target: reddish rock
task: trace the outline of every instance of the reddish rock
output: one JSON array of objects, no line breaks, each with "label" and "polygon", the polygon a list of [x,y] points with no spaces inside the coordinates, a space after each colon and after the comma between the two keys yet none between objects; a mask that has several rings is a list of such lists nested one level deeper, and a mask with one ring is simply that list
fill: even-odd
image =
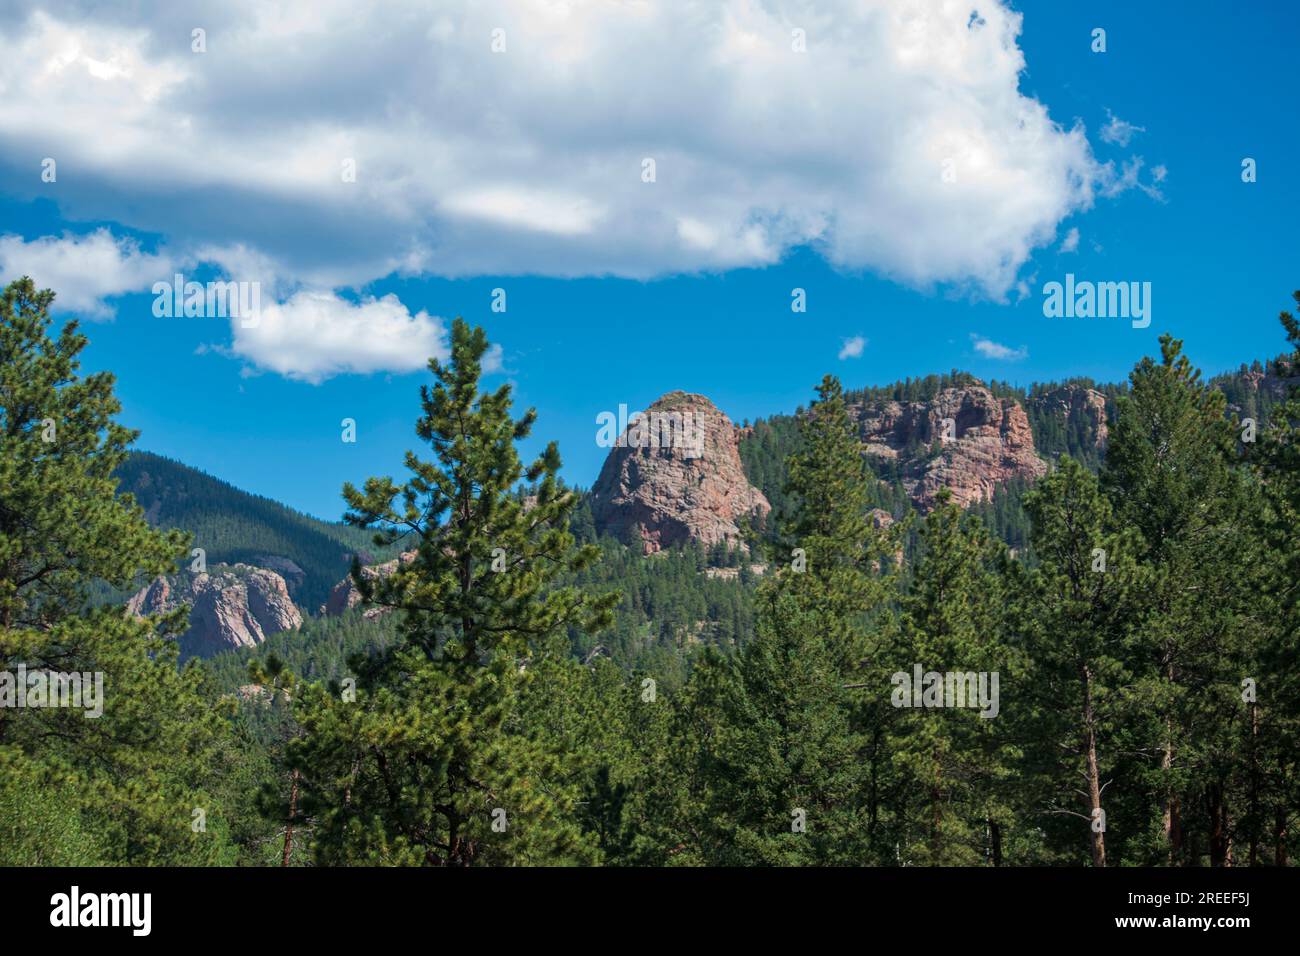
[{"label": "reddish rock", "polygon": [[930,510],[940,489],[950,488],[955,503],[963,507],[991,496],[995,488],[1014,478],[1035,479],[1046,473],[1047,465],[1037,456],[1028,419],[1022,407],[1013,399],[997,399],[983,385],[945,388],[931,401],[903,403],[888,401],[853,406],[852,413],[858,421],[865,454],[896,465],[905,488],[920,511]]},{"label": "reddish rock", "polygon": [[639,544],[647,554],[692,541],[707,546],[720,542],[742,546],[740,524],[747,519],[764,517],[772,508],[762,493],[747,482],[738,452],[740,430],[703,395],[674,391],[661,397],[646,410],[646,414],[678,415],[687,421],[688,442],[645,441],[631,423],[608,456],[590,495],[597,530],[612,534],[629,543]]},{"label": "reddish rock", "polygon": [[[362,601],[361,594],[350,574],[333,587],[325,605],[321,609],[321,613],[330,616],[339,616]],[[418,553],[413,550],[401,554],[398,558],[377,565],[365,566],[361,569],[363,578],[372,580],[390,575],[402,564],[410,563]],[[384,608],[369,608],[364,615],[371,620],[390,609]]]},{"label": "reddish rock", "polygon": [[171,612],[182,605],[190,605],[189,628],[179,639],[182,658],[210,657],[222,651],[259,645],[271,634],[301,628],[302,614],[291,599],[284,579],[274,571],[243,564],[217,566],[209,573],[160,577],[134,595],[127,603],[127,612],[140,617]]}]

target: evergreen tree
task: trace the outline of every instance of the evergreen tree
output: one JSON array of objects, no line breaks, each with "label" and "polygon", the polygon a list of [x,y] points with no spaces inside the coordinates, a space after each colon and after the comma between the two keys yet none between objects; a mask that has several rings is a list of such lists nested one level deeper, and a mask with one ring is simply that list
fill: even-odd
[{"label": "evergreen tree", "polygon": [[[893,655],[894,671],[908,681],[895,691],[902,706],[892,718],[889,741],[899,778],[894,794],[897,838],[903,863],[936,865],[969,865],[985,861],[1000,865],[1003,858],[1003,834],[1013,821],[1005,789],[1012,755],[998,729],[1001,716],[1000,700],[1003,681],[1013,687],[1023,666],[1004,639],[1001,611],[1004,603],[999,580],[993,570],[994,548],[983,523],[965,520],[945,490],[922,525],[920,554],[902,602],[901,626]],[[955,697],[916,707],[923,690],[913,684],[916,665],[924,673],[963,675],[964,694],[954,682]],[[981,674],[991,697],[996,673],[998,698],[986,709],[975,706]]]},{"label": "evergreen tree", "polygon": [[703,770],[711,785],[697,831],[703,834],[704,860],[713,865],[860,865],[868,859],[867,768],[859,758],[866,746],[853,726],[851,694],[823,634],[836,625],[829,607],[808,608],[792,592],[769,589],[764,592],[757,634],[736,659],[713,657],[703,664],[696,684],[697,706],[717,715],[702,749]]},{"label": "evergreen tree", "polygon": [[[1247,863],[1285,865],[1292,859],[1296,842],[1295,813],[1300,804],[1300,755],[1294,743],[1300,735],[1300,670],[1296,666],[1295,635],[1300,633],[1300,386],[1293,385],[1286,401],[1273,411],[1272,429],[1265,434],[1255,459],[1262,510],[1259,530],[1268,547],[1262,592],[1272,619],[1249,670],[1256,686],[1244,696],[1243,745],[1245,767],[1240,797],[1242,808],[1240,828]],[[1293,312],[1283,311],[1279,318],[1293,353],[1275,364],[1275,372],[1284,377],[1300,377],[1300,321]],[[1300,308],[1300,290],[1292,296]]]},{"label": "evergreen tree", "polygon": [[869,516],[871,478],[850,418],[840,382],[828,375],[818,387],[818,397],[800,423],[800,450],[791,458],[786,493],[797,509],[781,521],[781,545],[772,560],[780,566],[778,588],[797,595],[803,606],[827,611],[830,630],[824,634],[834,667],[850,675],[869,654],[865,615],[881,606],[888,594],[888,586],[880,572],[882,558],[892,554],[894,537],[879,530]]},{"label": "evergreen tree", "polygon": [[66,322],[56,338],[50,338],[52,291],[38,291],[29,278],[12,282],[0,296],[0,442],[0,628],[44,629],[85,609],[87,588],[96,579],[124,588],[141,572],[154,574],[172,570],[186,542],[180,533],[158,534],[151,530],[132,500],[116,498],[115,469],[126,459],[127,447],[138,435],[114,421],[121,407],[113,392],[114,377],[108,372],[79,376],[79,357],[88,342],[75,321]]},{"label": "evergreen tree", "polygon": [[870,683],[861,680],[878,662],[875,615],[889,594],[880,567],[893,546],[869,519],[868,476],[838,380],[827,376],[818,389],[818,400],[800,420],[799,451],[790,459],[786,497],[797,509],[782,519],[773,561],[781,566],[759,587],[757,635],[736,660],[709,657],[695,672],[689,697],[701,776],[700,800],[706,815],[690,830],[705,861],[734,863],[865,862],[872,852],[876,807],[871,783],[883,760],[876,727],[887,684],[881,683],[876,695],[855,693]]},{"label": "evergreen tree", "polygon": [[[1144,582],[1137,560],[1141,542],[1132,531],[1112,531],[1111,509],[1095,477],[1066,454],[1061,457],[1058,468],[1025,497],[1025,505],[1033,523],[1033,548],[1040,562],[1032,571],[1014,570],[1008,585],[1020,638],[1033,664],[1015,701],[1026,717],[1018,728],[1028,739],[1022,771],[1025,788],[1041,801],[1038,811],[1081,819],[1067,828],[1065,861],[1079,862],[1085,842],[1093,866],[1107,866],[1107,810],[1102,797],[1123,769],[1121,753],[1134,745],[1129,732],[1138,702],[1128,689],[1134,677],[1129,669],[1138,618],[1138,593]],[[1043,825],[1053,836],[1057,828],[1052,820]]]},{"label": "evergreen tree", "polygon": [[[363,491],[345,485],[349,522],[377,529],[376,545],[412,542],[415,553],[390,576],[375,583],[354,567],[353,577],[367,602],[402,611],[402,641],[379,657],[356,661],[356,695],[321,686],[304,688],[295,707],[305,737],[290,744],[291,765],[301,773],[305,808],[318,820],[315,846],[319,861],[463,866],[475,863],[549,863],[591,858],[574,817],[577,792],[557,743],[520,719],[521,701],[532,678],[530,659],[550,637],[576,625],[590,632],[607,625],[613,598],[592,599],[573,587],[554,586],[559,576],[581,570],[598,554],[594,547],[575,548],[568,525],[577,497],[559,484],[559,454],[553,443],[525,470],[514,447],[530,434],[536,412],[511,419],[511,386],[480,394],[481,361],[489,345],[483,332],[457,320],[452,329],[450,364],[429,361],[435,384],[421,387],[422,411],[415,432],[432,447],[432,461],[406,453],[410,478],[399,486],[390,478],[368,478]],[[525,480],[537,487],[531,503],[512,493]]]},{"label": "evergreen tree", "polygon": [[[154,634],[150,623],[125,619],[119,609],[88,610],[87,594],[100,581],[123,588],[140,575],[171,571],[187,546],[183,534],[153,532],[130,497],[117,497],[114,473],[135,435],[114,420],[120,410],[110,374],[79,375],[79,357],[88,342],[69,320],[55,338],[50,336],[52,294],[21,278],[0,294],[0,674],[7,680],[0,693],[12,695],[20,664],[28,673],[81,674],[86,691],[103,682],[98,705],[83,697],[83,708],[0,705],[0,757],[6,779],[37,781],[53,795],[49,813],[0,821],[0,826],[20,845],[34,846],[51,815],[87,837],[85,847],[56,852],[50,861],[153,864],[234,862],[225,810],[217,796],[231,753],[227,724],[211,706],[198,668],[178,670],[175,642]],[[159,623],[167,631],[178,624],[175,615]],[[7,813],[24,813],[6,798]]]},{"label": "evergreen tree", "polygon": [[[1159,720],[1148,745],[1154,753],[1149,780],[1160,797],[1160,820],[1152,822],[1152,855],[1171,863],[1198,863],[1203,839],[1213,862],[1224,862],[1222,774],[1227,773],[1218,729],[1231,722],[1253,635],[1250,621],[1258,592],[1253,575],[1262,562],[1257,537],[1251,534],[1238,432],[1226,415],[1223,394],[1203,384],[1176,339],[1163,335],[1161,362],[1143,359],[1130,376],[1131,393],[1121,398],[1102,477],[1118,525],[1137,529],[1141,543],[1139,559],[1150,571],[1139,633],[1143,639],[1134,673]],[[1203,803],[1212,804],[1217,826],[1206,827],[1188,817]]]}]

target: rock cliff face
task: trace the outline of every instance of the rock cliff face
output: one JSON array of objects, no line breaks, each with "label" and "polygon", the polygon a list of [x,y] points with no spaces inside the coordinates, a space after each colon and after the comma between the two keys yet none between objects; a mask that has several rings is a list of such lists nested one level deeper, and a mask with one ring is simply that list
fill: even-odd
[{"label": "rock cliff face", "polygon": [[[326,604],[321,607],[320,613],[329,616],[339,616],[361,602],[361,594],[350,574],[335,585],[331,591]],[[408,563],[413,560],[417,552],[413,550],[401,554],[399,558],[376,565],[362,567],[362,576],[368,580],[384,577],[394,572],[400,564]],[[369,608],[364,612],[366,617],[371,619],[387,612],[388,608]]]},{"label": "rock cliff face", "polygon": [[280,575],[285,581],[291,595],[297,596],[306,579],[306,572],[294,561],[286,557],[278,555],[257,555],[251,559],[255,566],[268,569]]},{"label": "rock cliff face", "polygon": [[1094,447],[1104,449],[1108,441],[1108,427],[1105,396],[1101,392],[1078,385],[1066,385],[1041,395],[1036,399],[1037,403],[1059,417],[1061,421],[1066,422],[1079,415],[1084,416],[1095,436]]},{"label": "rock cliff face", "polygon": [[214,566],[210,572],[193,575],[161,576],[135,594],[127,603],[128,613],[142,616],[169,612],[186,603],[191,606],[189,629],[179,639],[182,658],[210,657],[222,651],[261,644],[270,634],[297,629],[302,625],[302,615],[291,599],[284,579],[274,571],[242,564],[228,566]]},{"label": "rock cliff face", "polygon": [[631,423],[612,449],[590,494],[596,528],[642,547],[647,554],[693,540],[708,547],[719,542],[740,545],[740,523],[749,518],[762,518],[772,509],[765,496],[747,481],[738,452],[740,430],[704,396],[677,391],[662,396],[645,411],[650,427],[638,427]]},{"label": "rock cliff face", "polygon": [[1047,465],[1036,455],[1031,429],[1024,409],[1013,399],[998,399],[984,386],[943,388],[932,401],[901,403],[893,400],[852,406],[851,412],[858,422],[865,453],[880,462],[892,464],[915,505],[924,512],[933,506],[940,488],[950,488],[955,503],[963,507],[990,496],[998,486],[1014,478],[1036,479],[1046,473]]}]

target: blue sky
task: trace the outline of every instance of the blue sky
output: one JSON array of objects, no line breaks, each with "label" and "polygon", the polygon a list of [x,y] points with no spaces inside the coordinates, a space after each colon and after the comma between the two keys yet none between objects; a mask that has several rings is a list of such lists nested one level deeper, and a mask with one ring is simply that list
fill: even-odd
[{"label": "blue sky", "polygon": [[[156,18],[91,22],[76,3],[0,15],[0,88],[24,92],[27,108],[0,105],[0,277],[30,271],[87,321],[87,369],[111,369],[139,447],[177,458],[242,487],[332,520],[341,514],[340,483],[398,470],[417,413],[418,351],[437,349],[442,321],[458,314],[483,325],[502,351],[490,382],[513,381],[520,405],[538,408],[538,440],[558,439],[569,480],[590,486],[606,453],[595,444],[597,414],[681,388],[706,394],[737,422],[796,408],[827,371],[854,387],[957,368],[1022,384],[1081,375],[1117,381],[1170,330],[1208,373],[1281,352],[1277,315],[1300,282],[1294,41],[1300,16],[1290,4],[1157,4],[1020,2],[1020,36],[968,50],[937,0],[917,50],[883,67],[905,33],[845,1],[826,22],[792,2],[779,21],[729,22],[730,39],[700,25],[700,76],[681,64],[657,74],[652,48],[680,49],[681,18],[713,16],[682,0],[679,21],[554,23],[481,7],[427,27],[430,43],[487,42],[495,13],[515,46],[495,60],[477,51],[470,67],[490,72],[453,90],[455,109],[440,108],[450,80],[386,72],[401,51],[378,42],[357,52],[355,88],[339,85],[330,58],[348,50],[350,21],[271,22],[160,4]],[[256,276],[286,337],[242,339],[226,318],[155,318],[150,287],[180,264],[188,278]],[[1044,318],[1042,286],[1069,273],[1082,280],[1151,282],[1153,322]],[[912,115],[932,143],[947,126],[965,129],[956,180],[972,190],[954,204],[913,183],[907,171],[940,155],[903,135]],[[361,190],[337,201],[311,178],[310,141],[285,123],[315,111],[302,122],[338,155],[360,154]],[[763,30],[809,23],[793,101],[784,92]],[[639,44],[650,49],[633,85],[597,103],[585,94]],[[1033,145],[1005,149],[1007,116],[1031,103],[1046,109]],[[238,80],[235,47],[285,51],[268,77]],[[598,174],[611,157],[630,157],[628,185],[602,191]],[[1009,22],[1003,5],[970,3],[991,30]],[[726,101],[706,95],[727,69],[739,76]],[[209,21],[205,59],[191,49],[191,24]],[[637,180],[642,155],[658,156],[658,182]],[[57,182],[41,182],[41,159],[57,158]],[[1242,158],[1257,160],[1258,182],[1242,183]],[[357,420],[357,443],[339,440],[344,417]],[[492,289],[506,289],[507,312],[491,312]],[[807,312],[790,311],[794,287],[806,289]],[[1106,29],[1106,52],[1091,52],[1093,28]],[[395,295],[385,316],[359,306]],[[543,71],[493,83],[502,69]],[[858,356],[839,356],[856,336],[866,340]],[[673,214],[663,230],[648,200]]]}]

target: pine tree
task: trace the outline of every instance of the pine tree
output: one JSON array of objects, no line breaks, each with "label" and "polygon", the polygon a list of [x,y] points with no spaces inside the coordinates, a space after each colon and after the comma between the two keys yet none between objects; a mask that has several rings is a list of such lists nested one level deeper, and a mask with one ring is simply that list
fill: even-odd
[{"label": "pine tree", "polygon": [[[1130,375],[1131,393],[1121,398],[1102,477],[1118,525],[1137,529],[1141,543],[1140,561],[1151,570],[1140,629],[1142,644],[1134,675],[1150,698],[1158,723],[1148,744],[1156,753],[1149,777],[1161,803],[1160,820],[1153,827],[1153,851],[1169,863],[1199,863],[1199,842],[1206,839],[1211,861],[1222,862],[1227,849],[1222,839],[1223,806],[1224,744],[1218,729],[1234,720],[1240,683],[1253,639],[1250,619],[1258,590],[1253,577],[1261,562],[1258,538],[1251,534],[1238,433],[1226,415],[1223,394],[1203,384],[1176,339],[1161,336],[1162,362],[1144,359]],[[1209,804],[1217,822],[1213,827],[1201,825],[1197,807]]]},{"label": "pine tree", "polygon": [[[919,556],[902,603],[902,616],[891,669],[911,682],[918,664],[922,673],[959,674],[980,680],[991,695],[993,674],[999,676],[997,709],[972,709],[969,690],[962,701],[943,701],[943,706],[915,708],[915,699],[923,690],[910,684],[911,707],[897,710],[889,727],[893,762],[901,776],[894,805],[899,819],[896,828],[903,861],[932,865],[969,865],[983,861],[1000,865],[1004,854],[1003,835],[1013,821],[1004,789],[1011,756],[999,731],[1002,686],[1014,686],[1022,665],[1003,637],[1001,584],[993,569],[995,551],[984,524],[966,520],[945,490],[921,526]],[[907,694],[899,702],[909,704]]]},{"label": "pine tree", "polygon": [[867,767],[859,759],[865,745],[852,725],[853,701],[823,635],[826,627],[835,627],[829,608],[809,609],[792,592],[764,591],[757,634],[736,659],[711,656],[701,664],[694,685],[697,709],[715,715],[702,738],[702,768],[711,785],[694,831],[704,834],[702,856],[710,865],[860,865],[868,859]]},{"label": "pine tree", "polygon": [[[531,432],[535,411],[511,419],[511,386],[480,394],[481,363],[488,346],[485,334],[458,319],[452,327],[450,364],[429,361],[435,384],[421,387],[422,412],[415,432],[432,447],[432,461],[407,453],[405,463],[412,476],[400,486],[389,478],[368,478],[363,491],[345,485],[349,523],[377,529],[376,545],[412,544],[414,550],[392,575],[373,583],[356,566],[352,575],[367,602],[403,613],[402,641],[383,655],[356,662],[355,698],[321,686],[303,688],[296,709],[305,736],[291,745],[292,765],[301,772],[305,808],[319,820],[315,846],[320,861],[462,866],[477,863],[551,863],[591,857],[575,819],[576,791],[558,746],[520,718],[520,702],[532,677],[529,660],[553,636],[574,625],[592,633],[607,625],[614,597],[592,599],[574,587],[557,587],[557,579],[585,568],[598,555],[595,547],[576,548],[568,526],[577,497],[558,482],[560,459],[554,442],[525,470],[514,447]],[[537,488],[530,502],[512,493],[523,480]]]},{"label": "pine tree", "polygon": [[79,356],[88,342],[75,321],[66,322],[56,338],[50,338],[52,291],[38,291],[29,278],[12,282],[0,296],[0,495],[0,628],[30,628],[42,630],[86,608],[86,587],[96,579],[124,588],[140,573],[156,574],[172,569],[186,542],[182,534],[156,534],[130,499],[117,499],[114,471],[126,458],[128,446],[138,435],[115,422],[121,406],[113,393],[114,377],[108,372],[79,376]]},{"label": "pine tree", "polygon": [[869,513],[869,479],[839,381],[827,375],[818,389],[818,399],[800,420],[798,450],[790,460],[785,496],[797,510],[782,519],[773,561],[782,566],[759,587],[756,635],[735,660],[711,655],[695,669],[688,695],[688,749],[696,754],[700,770],[697,799],[704,815],[688,828],[682,840],[709,863],[867,862],[873,852],[876,806],[872,784],[884,759],[876,726],[889,684],[879,680],[876,696],[861,693],[877,660],[878,616],[888,593],[881,566],[895,545],[873,525]]},{"label": "pine tree", "polygon": [[[204,691],[201,673],[193,667],[178,671],[176,643],[164,636],[181,615],[159,622],[165,634],[155,634],[151,623],[125,619],[119,608],[88,609],[87,593],[102,582],[124,588],[140,575],[171,571],[188,545],[183,534],[152,531],[129,496],[117,497],[114,474],[135,434],[115,421],[120,408],[109,372],[80,376],[78,358],[88,342],[71,320],[51,338],[53,292],[37,290],[28,278],[11,283],[0,296],[0,673],[10,682],[20,664],[30,672],[78,673],[102,682],[101,716],[87,719],[85,708],[0,706],[0,760],[5,778],[38,782],[55,797],[54,813],[87,838],[84,855],[60,856],[60,860],[98,863],[163,864],[234,862],[225,811],[216,794],[230,747],[228,727]],[[3,821],[9,840],[33,843],[24,817]]]},{"label": "pine tree", "polygon": [[[1107,866],[1105,791],[1115,782],[1137,701],[1127,689],[1133,678],[1128,668],[1138,620],[1138,594],[1144,582],[1138,560],[1140,541],[1132,531],[1113,531],[1109,501],[1102,495],[1096,477],[1067,455],[1061,457],[1057,469],[1024,498],[1033,523],[1032,545],[1040,563],[1030,571],[1019,570],[1008,583],[1020,637],[1033,664],[1016,702],[1024,709],[1027,759],[1022,766],[1026,789],[1037,790],[1036,774],[1043,776],[1041,812],[1071,816],[1083,822],[1070,828],[1066,847],[1087,847],[1093,866]],[[1083,854],[1067,851],[1066,860],[1075,861]]]},{"label": "pine tree", "polygon": [[804,606],[827,611],[832,630],[824,635],[833,663],[843,673],[852,674],[869,654],[865,615],[881,606],[888,594],[888,585],[880,573],[882,558],[892,555],[897,539],[878,530],[869,515],[872,480],[854,431],[839,381],[828,375],[818,387],[818,399],[800,421],[800,450],[791,458],[786,492],[797,508],[780,523],[780,542],[773,564],[783,565],[778,578],[780,589],[797,594]]},{"label": "pine tree", "polygon": [[[1258,528],[1269,550],[1261,589],[1272,626],[1262,631],[1264,637],[1249,670],[1255,684],[1250,693],[1243,693],[1245,711],[1243,743],[1245,770],[1240,801],[1243,806],[1240,827],[1247,863],[1285,866],[1291,861],[1296,839],[1293,819],[1300,802],[1300,756],[1294,742],[1300,734],[1300,673],[1295,666],[1295,635],[1300,632],[1300,386],[1293,385],[1286,401],[1273,410],[1272,429],[1264,433],[1254,464],[1260,479],[1258,495],[1264,504]],[[1284,310],[1279,317],[1292,352],[1275,372],[1286,377],[1300,376],[1300,321],[1294,313]],[[1300,308],[1300,290],[1292,295]]]}]

